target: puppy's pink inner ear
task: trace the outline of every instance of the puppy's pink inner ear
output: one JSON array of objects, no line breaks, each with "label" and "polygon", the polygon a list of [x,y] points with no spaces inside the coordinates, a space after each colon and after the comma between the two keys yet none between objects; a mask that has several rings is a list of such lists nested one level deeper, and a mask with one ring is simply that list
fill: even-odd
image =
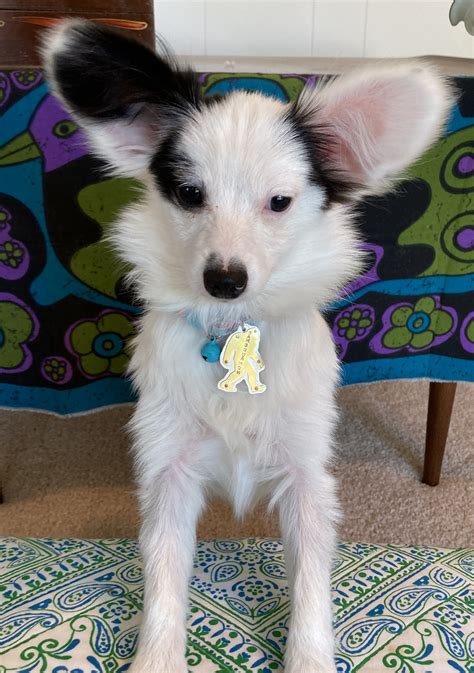
[{"label": "puppy's pink inner ear", "polygon": [[372,189],[386,186],[421,155],[424,150],[438,137],[452,102],[450,87],[429,68],[409,65],[379,69],[343,76],[318,92],[316,98],[317,110],[315,115],[332,137],[328,142],[328,165],[353,180]]},{"label": "puppy's pink inner ear", "polygon": [[151,160],[157,144],[157,130],[158,126],[154,116],[145,111],[137,114],[134,118],[95,123],[86,128],[92,146],[97,154],[104,159],[114,168],[115,172],[121,175],[140,176],[148,166]]},{"label": "puppy's pink inner ear", "polygon": [[355,93],[344,98],[339,97],[335,100],[326,102],[321,109],[322,124],[329,129],[330,135],[327,152],[328,163],[337,171],[348,175],[352,180],[363,184],[367,179],[378,157],[377,139],[383,138],[386,127],[386,105],[379,94],[374,96],[372,91],[368,90],[361,93]]}]

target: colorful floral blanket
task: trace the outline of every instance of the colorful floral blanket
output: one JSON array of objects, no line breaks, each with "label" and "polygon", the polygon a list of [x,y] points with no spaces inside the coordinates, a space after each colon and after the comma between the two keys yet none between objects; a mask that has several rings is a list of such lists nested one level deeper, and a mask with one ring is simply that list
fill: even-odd
[{"label": "colorful floral blanket", "polygon": [[[82,134],[49,93],[39,71],[0,71],[0,406],[42,409],[65,415],[128,401],[133,397],[128,381],[121,376],[128,359],[124,346],[138,311],[122,285],[121,267],[101,239],[119,209],[134,197],[131,181],[107,178],[101,171],[99,162],[89,156]],[[389,198],[370,198],[361,208],[361,226],[371,262],[367,272],[348,287],[342,298],[327,313],[343,364],[343,383],[348,384],[386,379],[421,378],[474,382],[474,204],[474,78],[462,78],[455,81],[461,96],[452,112],[446,136],[411,169],[410,178]],[[220,93],[237,88],[257,90],[285,101],[295,97],[311,76],[291,75],[230,75],[215,73],[200,76],[204,93]]]},{"label": "colorful floral blanket", "polygon": [[[0,538],[0,673],[121,673],[127,670],[135,652],[143,602],[142,570],[136,541],[126,540],[28,539]],[[461,550],[340,543],[333,569],[332,590],[335,629],[338,642],[336,659],[338,673],[474,673],[474,550]],[[283,673],[282,659],[288,628],[289,602],[282,547],[277,539],[199,541],[190,586],[190,607],[188,617],[187,665],[194,673]]]}]

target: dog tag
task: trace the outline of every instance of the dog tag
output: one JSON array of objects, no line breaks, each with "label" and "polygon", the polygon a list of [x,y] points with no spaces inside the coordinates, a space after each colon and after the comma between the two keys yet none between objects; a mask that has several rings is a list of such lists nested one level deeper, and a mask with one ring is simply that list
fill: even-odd
[{"label": "dog tag", "polygon": [[237,392],[237,385],[245,380],[249,394],[256,394],[263,393],[267,388],[260,380],[260,372],[266,367],[259,352],[260,331],[257,327],[245,324],[244,328],[240,327],[228,337],[220,355],[221,365],[229,371],[224,378],[218,382],[218,388],[225,392]]}]

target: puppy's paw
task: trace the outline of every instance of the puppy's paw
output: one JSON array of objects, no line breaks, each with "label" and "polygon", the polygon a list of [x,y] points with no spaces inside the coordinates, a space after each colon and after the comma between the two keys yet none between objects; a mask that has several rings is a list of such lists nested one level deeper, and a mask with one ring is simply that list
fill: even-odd
[{"label": "puppy's paw", "polygon": [[310,658],[304,655],[300,656],[290,656],[285,658],[285,673],[337,673],[336,666],[332,658],[324,658],[323,661],[320,657],[316,658]]},{"label": "puppy's paw", "polygon": [[128,673],[187,673],[188,670],[184,656],[177,657],[175,656],[167,656],[162,653],[155,655],[151,653],[143,653],[139,651],[132,663]]},{"label": "puppy's paw", "polygon": [[188,669],[185,663],[177,668],[175,667],[171,668],[170,669],[168,665],[158,662],[150,666],[148,663],[143,664],[139,661],[134,661],[131,666],[128,670],[128,673],[188,673]]},{"label": "puppy's paw", "polygon": [[285,673],[337,673],[337,670],[335,664],[321,664],[310,663],[301,665],[300,667],[299,663],[298,666],[293,666],[290,664],[286,664],[285,669]]}]

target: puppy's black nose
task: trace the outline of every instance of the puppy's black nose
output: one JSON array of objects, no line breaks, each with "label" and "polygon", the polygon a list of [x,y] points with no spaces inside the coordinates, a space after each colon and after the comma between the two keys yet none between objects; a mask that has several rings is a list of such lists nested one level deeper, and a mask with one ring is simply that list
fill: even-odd
[{"label": "puppy's black nose", "polygon": [[214,256],[210,256],[203,274],[204,286],[208,293],[214,297],[224,299],[234,299],[240,296],[244,291],[247,285],[248,279],[247,271],[243,265],[236,260],[232,260],[227,268],[224,267],[221,261]]}]

